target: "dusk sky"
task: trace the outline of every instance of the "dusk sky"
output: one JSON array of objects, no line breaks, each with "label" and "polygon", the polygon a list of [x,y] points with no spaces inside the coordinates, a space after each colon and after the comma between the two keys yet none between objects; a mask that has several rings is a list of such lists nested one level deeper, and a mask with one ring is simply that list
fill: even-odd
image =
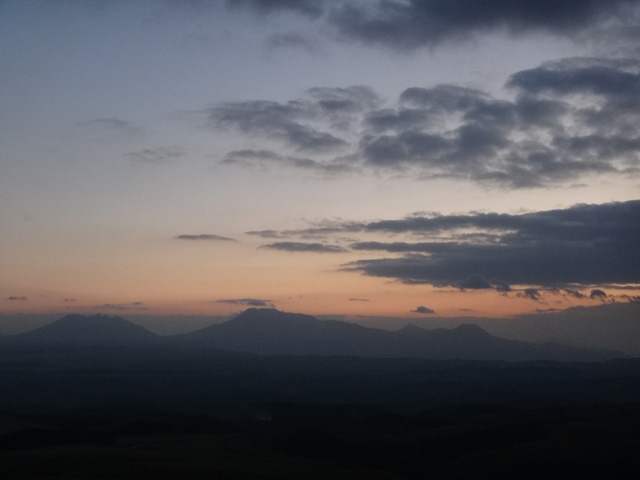
[{"label": "dusk sky", "polygon": [[263,0],[0,0],[0,313],[88,312],[130,315],[227,315],[255,305],[317,315],[412,317],[500,316],[638,300],[640,289],[640,0],[385,0],[381,1]]}]

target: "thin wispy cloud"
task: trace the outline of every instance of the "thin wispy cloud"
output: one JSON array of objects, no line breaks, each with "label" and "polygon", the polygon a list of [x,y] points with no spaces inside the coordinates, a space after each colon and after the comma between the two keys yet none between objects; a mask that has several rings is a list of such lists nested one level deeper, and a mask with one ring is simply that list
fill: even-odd
[{"label": "thin wispy cloud", "polygon": [[28,301],[28,298],[25,296],[18,296],[10,295],[12,296],[5,297],[4,300],[9,301],[19,301],[21,302]]},{"label": "thin wispy cloud", "polygon": [[143,302],[137,301],[136,302],[124,303],[107,303],[98,305],[94,305],[94,309],[98,310],[107,311],[144,311],[149,309]]},{"label": "thin wispy cloud", "polygon": [[176,160],[185,156],[185,152],[181,149],[177,147],[159,147],[154,149],[149,148],[125,154],[124,157],[134,162],[144,164],[157,164],[159,165],[172,163]]},{"label": "thin wispy cloud", "polygon": [[252,298],[242,298],[238,299],[224,299],[216,300],[215,303],[219,303],[226,304],[242,306],[257,307],[265,307],[274,308],[275,306],[273,300],[269,300]]},{"label": "thin wispy cloud", "polygon": [[334,245],[321,243],[289,242],[277,242],[269,244],[263,245],[259,248],[299,253],[303,252],[316,253],[346,253],[348,250],[338,245]]},{"label": "thin wispy cloud", "polygon": [[214,234],[182,234],[174,237],[175,239],[191,241],[214,241],[233,242],[237,241],[235,239]]}]

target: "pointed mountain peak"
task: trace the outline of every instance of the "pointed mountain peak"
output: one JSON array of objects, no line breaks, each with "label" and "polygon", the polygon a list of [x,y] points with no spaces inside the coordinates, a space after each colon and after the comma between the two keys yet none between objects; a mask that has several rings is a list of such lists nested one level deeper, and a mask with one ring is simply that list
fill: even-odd
[{"label": "pointed mountain peak", "polygon": [[493,337],[490,333],[483,329],[479,326],[475,324],[462,324],[452,330],[458,333],[472,336]]},{"label": "pointed mountain peak", "polygon": [[151,342],[156,339],[156,335],[140,326],[122,318],[99,314],[88,316],[76,314],[69,314],[49,324],[36,329],[32,331],[17,335],[15,338],[21,342],[41,344],[62,345],[135,345]]},{"label": "pointed mountain peak", "polygon": [[396,333],[409,334],[411,334],[425,332],[426,330],[414,324],[407,324],[401,328],[396,331]]}]

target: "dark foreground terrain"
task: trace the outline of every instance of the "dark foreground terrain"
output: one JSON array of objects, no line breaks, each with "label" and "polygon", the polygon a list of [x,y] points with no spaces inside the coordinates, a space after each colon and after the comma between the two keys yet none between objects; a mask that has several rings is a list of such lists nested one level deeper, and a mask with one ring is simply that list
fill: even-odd
[{"label": "dark foreground terrain", "polygon": [[2,478],[22,479],[175,478],[353,479],[582,478],[640,478],[640,361],[631,359],[594,363],[439,361],[419,359],[383,359],[348,357],[260,356],[203,349],[124,347],[64,347],[14,346],[0,349],[0,465]]}]

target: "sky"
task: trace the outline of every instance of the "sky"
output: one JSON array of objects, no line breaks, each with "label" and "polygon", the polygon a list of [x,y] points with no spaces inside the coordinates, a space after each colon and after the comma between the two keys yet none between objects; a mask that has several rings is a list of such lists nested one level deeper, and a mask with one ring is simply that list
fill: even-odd
[{"label": "sky", "polygon": [[0,313],[101,313],[129,315],[229,315],[249,307],[267,307],[318,315],[409,317],[504,316],[640,301],[640,0],[427,0],[423,1],[221,0],[0,0]]}]

